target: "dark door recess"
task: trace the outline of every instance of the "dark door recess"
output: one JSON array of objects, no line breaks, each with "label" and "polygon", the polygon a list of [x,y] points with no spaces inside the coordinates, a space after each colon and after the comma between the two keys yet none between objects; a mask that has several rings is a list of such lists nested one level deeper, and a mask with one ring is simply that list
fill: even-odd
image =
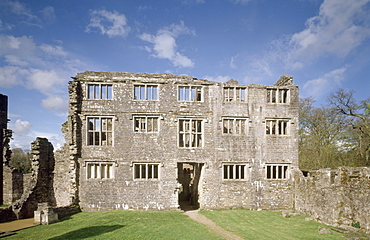
[{"label": "dark door recess", "polygon": [[199,191],[198,186],[201,175],[201,171],[204,163],[188,163],[182,162],[184,163],[178,163],[178,181],[181,185],[179,191],[178,196],[180,208],[183,210],[198,209],[199,207]]}]

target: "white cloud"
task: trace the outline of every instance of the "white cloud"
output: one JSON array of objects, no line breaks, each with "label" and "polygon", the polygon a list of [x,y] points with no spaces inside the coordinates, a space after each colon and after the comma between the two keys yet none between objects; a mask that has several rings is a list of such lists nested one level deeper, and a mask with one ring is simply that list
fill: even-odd
[{"label": "white cloud", "polygon": [[90,24],[86,27],[86,32],[90,32],[95,28],[99,30],[102,35],[106,34],[109,38],[114,37],[125,37],[128,33],[130,31],[130,27],[127,24],[127,20],[124,14],[120,14],[119,12],[115,11],[109,12],[111,11],[101,10],[96,10],[91,12]]},{"label": "white cloud", "polygon": [[59,149],[65,142],[64,137],[62,134],[58,134],[45,132],[33,131],[32,128],[32,124],[29,122],[24,120],[18,119],[13,123],[9,123],[9,130],[10,128],[13,132],[13,138],[10,142],[11,148],[15,148],[30,149],[31,145],[31,142],[36,141],[34,140],[38,137],[42,137],[46,138],[53,144],[54,148],[54,150]]},{"label": "white cloud", "polygon": [[54,10],[54,7],[50,6],[49,6],[45,7],[45,8],[41,10],[41,12],[44,18],[49,21],[54,21],[56,18]]},{"label": "white cloud", "polygon": [[55,46],[46,44],[42,44],[41,46],[40,44],[40,49],[46,53],[50,55],[65,57],[69,54],[65,51],[63,49],[61,46]]},{"label": "white cloud", "polygon": [[24,75],[28,73],[28,71],[23,69],[19,67],[11,66],[5,66],[0,68],[0,87],[8,87],[6,88],[12,87],[16,85],[19,85],[23,83],[22,79]]},{"label": "white cloud", "polygon": [[[62,93],[61,92],[65,93],[66,86],[62,87],[67,84],[69,77],[76,72],[80,71],[84,64],[79,59],[68,58],[69,54],[63,47],[59,45],[43,44],[39,45],[35,44],[32,38],[27,36],[17,37],[6,35],[0,35],[0,61],[2,57],[6,65],[0,68],[0,87],[12,87],[17,85],[21,85],[31,89],[36,89],[48,97]],[[59,104],[52,107],[46,100],[43,106],[50,110],[54,110],[57,114],[61,114],[63,107]],[[57,102],[55,97],[53,102]]]},{"label": "white cloud", "polygon": [[307,20],[306,25],[306,29],[293,35],[290,40],[290,46],[292,49],[289,57],[292,62],[301,61],[306,58],[317,58],[326,54],[336,55],[340,57],[343,57],[349,54],[352,50],[358,46],[366,39],[370,36],[370,28],[363,22],[367,22],[370,20],[370,16],[369,12],[365,12],[365,6],[370,0],[347,1],[349,0],[325,0],[320,7],[319,14]]},{"label": "white cloud", "polygon": [[9,1],[2,1],[0,4],[9,9],[9,11],[17,15],[21,16],[25,16],[30,19],[32,19],[36,18],[36,16],[32,14],[31,10],[27,8],[24,4],[17,1],[13,1],[7,0]]},{"label": "white cloud", "polygon": [[230,0],[236,4],[240,4],[238,3],[242,4],[246,4],[251,0]]},{"label": "white cloud", "polygon": [[59,75],[56,71],[52,70],[49,71],[45,70],[36,69],[32,69],[30,70],[30,74],[28,77],[28,86],[32,89],[36,89],[43,93],[47,95],[54,91],[54,88],[58,86],[56,85],[61,85],[66,82],[66,78],[59,76]]},{"label": "white cloud", "polygon": [[15,123],[10,126],[10,127],[15,135],[27,135],[32,132],[31,131],[32,124],[31,123],[27,121],[23,121],[19,119],[17,119]]},{"label": "white cloud", "polygon": [[4,56],[5,58],[5,62],[6,62],[11,65],[20,66],[24,67],[25,66],[29,65],[30,64],[26,61],[22,60],[18,57],[14,55],[8,55]]},{"label": "white cloud", "polygon": [[15,55],[22,58],[26,59],[30,56],[36,55],[35,54],[35,52],[36,46],[31,37],[24,36],[20,37],[16,37],[8,35],[0,35],[0,55]]},{"label": "white cloud", "polygon": [[336,69],[330,72],[329,72],[318,78],[314,79],[308,81],[304,84],[303,89],[305,93],[304,95],[308,96],[312,96],[316,98],[318,98],[337,88],[341,86],[341,83],[344,78],[344,75],[346,71],[345,67],[337,69]]},{"label": "white cloud", "polygon": [[184,25],[184,21],[179,24],[172,24],[171,26],[163,28],[158,31],[156,35],[152,35],[145,33],[140,36],[140,39],[153,44],[152,48],[145,46],[145,48],[148,52],[153,53],[152,56],[157,58],[170,60],[174,66],[179,67],[193,67],[194,63],[192,60],[185,56],[181,53],[177,51],[177,47],[176,38],[183,34],[193,34],[195,33]]},{"label": "white cloud", "polygon": [[236,69],[237,69],[237,67],[235,63],[235,61],[238,57],[238,55],[234,56],[232,56],[230,60],[229,66],[231,67],[229,68]]},{"label": "white cloud", "polygon": [[42,100],[42,106],[51,111],[54,112],[58,113],[62,115],[66,115],[68,111],[68,100],[64,99],[61,96],[53,95],[47,98]]},{"label": "white cloud", "polygon": [[232,78],[229,76],[225,76],[219,75],[215,77],[209,76],[208,75],[202,78],[206,79],[210,81],[219,82],[225,83]]}]

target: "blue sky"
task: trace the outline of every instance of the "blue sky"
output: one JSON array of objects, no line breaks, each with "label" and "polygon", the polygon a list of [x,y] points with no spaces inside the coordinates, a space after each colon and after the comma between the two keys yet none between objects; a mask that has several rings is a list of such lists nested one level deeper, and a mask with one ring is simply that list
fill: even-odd
[{"label": "blue sky", "polygon": [[71,77],[86,70],[100,71],[167,73],[187,75],[202,79],[224,82],[231,78],[242,84],[256,83],[272,85],[284,74],[292,75],[300,90],[300,97],[314,97],[318,104],[324,103],[329,94],[340,88],[347,88],[356,91],[355,96],[359,101],[368,98],[370,90],[370,0],[283,0],[279,1],[265,0],[154,0],[132,1],[108,0],[104,1],[82,0],[30,0],[24,1],[0,0],[0,93],[9,96],[9,128],[14,131],[11,146],[27,149],[36,136],[47,137],[57,149],[64,141],[60,125],[66,120],[68,95],[67,86]]}]

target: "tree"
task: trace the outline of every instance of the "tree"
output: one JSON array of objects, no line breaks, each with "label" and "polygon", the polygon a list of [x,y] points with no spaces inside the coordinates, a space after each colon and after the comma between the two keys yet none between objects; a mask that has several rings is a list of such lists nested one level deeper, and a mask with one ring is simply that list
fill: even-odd
[{"label": "tree", "polygon": [[18,170],[23,173],[29,173],[31,170],[31,163],[30,158],[31,160],[31,154],[26,152],[20,148],[14,148],[16,149],[12,149],[11,159],[9,162],[9,166],[14,168]]},{"label": "tree", "polygon": [[346,136],[346,126],[343,122],[343,116],[326,107],[317,108],[313,107],[314,100],[311,98],[301,98],[299,104],[300,110],[300,114],[299,118],[300,122],[299,129],[299,165],[302,170],[310,170],[324,168],[335,168],[341,165],[347,165],[342,153],[344,149],[341,143],[345,142]]},{"label": "tree", "polygon": [[370,166],[370,98],[359,102],[356,101],[353,96],[353,91],[348,90],[344,89],[340,89],[331,95],[328,100],[330,105],[335,112],[340,114],[346,117],[348,125],[351,127],[349,132],[352,136],[352,141],[353,148],[351,154],[354,159],[358,164],[366,166]]}]

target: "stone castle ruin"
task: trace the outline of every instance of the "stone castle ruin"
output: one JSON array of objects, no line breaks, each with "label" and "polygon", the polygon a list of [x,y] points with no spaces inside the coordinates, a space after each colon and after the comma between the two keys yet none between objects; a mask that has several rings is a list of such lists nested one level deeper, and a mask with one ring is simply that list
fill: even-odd
[{"label": "stone castle ruin", "polygon": [[[48,180],[47,197],[39,201],[34,200],[31,209],[36,210],[34,203],[46,202],[57,210],[71,206],[77,206],[83,211],[96,211],[120,209],[147,210],[173,210],[193,208],[210,209],[239,208],[280,210],[295,209],[312,215],[316,220],[333,225],[360,223],[363,229],[370,231],[369,214],[370,170],[366,168],[342,168],[338,170],[323,170],[304,176],[298,168],[298,88],[289,75],[284,75],[273,85],[268,86],[256,84],[242,85],[232,79],[225,83],[221,83],[184,76],[164,74],[101,72],[86,71],[75,76],[69,84],[69,115],[62,128],[66,141],[66,145],[54,153],[48,151],[50,171],[46,175]],[[18,201],[18,205],[12,204],[13,213],[26,201],[27,190],[14,195],[11,202]],[[40,169],[34,169],[34,176]],[[32,192],[39,191],[37,187]]]}]

